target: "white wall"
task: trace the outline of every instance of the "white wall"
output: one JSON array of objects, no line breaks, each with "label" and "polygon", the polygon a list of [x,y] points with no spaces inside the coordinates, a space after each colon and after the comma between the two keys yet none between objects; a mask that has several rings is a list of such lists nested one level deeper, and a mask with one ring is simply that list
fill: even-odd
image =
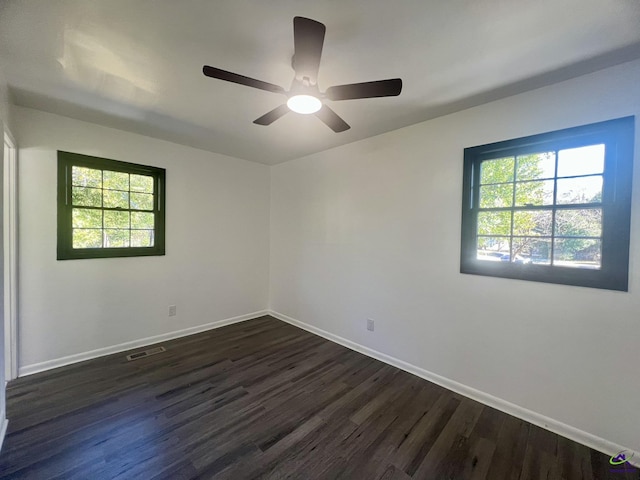
[{"label": "white wall", "polygon": [[[273,167],[271,171],[271,224],[270,309],[308,324],[618,444],[640,451],[640,246],[638,241],[640,224],[640,138],[636,138],[630,288],[627,293],[459,274],[463,148],[635,114],[640,125],[640,62],[634,62],[505,99]],[[366,332],[366,317],[376,320],[376,332]]]},{"label": "white wall", "polygon": [[[34,110],[15,107],[13,117],[19,149],[19,230],[20,234],[19,363],[21,370],[40,363],[263,310],[268,302],[269,212],[269,167]],[[57,149],[167,168],[166,256],[56,261],[56,183]],[[177,317],[168,317],[169,304],[177,304]]]},{"label": "white wall", "polygon": [[0,72],[0,121],[2,121],[4,125],[7,129],[11,130],[12,125],[11,120],[11,107],[9,98],[9,94],[7,86],[6,81],[1,71]]}]

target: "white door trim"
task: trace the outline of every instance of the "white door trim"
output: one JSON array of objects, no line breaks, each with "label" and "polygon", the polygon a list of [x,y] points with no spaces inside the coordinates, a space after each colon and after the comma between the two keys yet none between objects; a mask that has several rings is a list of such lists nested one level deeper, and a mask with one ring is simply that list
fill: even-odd
[{"label": "white door trim", "polygon": [[18,167],[16,142],[9,131],[4,129],[4,143],[8,148],[9,155],[3,159],[4,179],[3,192],[3,234],[4,256],[4,292],[5,344],[5,382],[17,378],[18,373],[17,348],[17,308],[18,304],[17,297],[18,282],[17,265],[17,189],[18,179],[17,174]]}]

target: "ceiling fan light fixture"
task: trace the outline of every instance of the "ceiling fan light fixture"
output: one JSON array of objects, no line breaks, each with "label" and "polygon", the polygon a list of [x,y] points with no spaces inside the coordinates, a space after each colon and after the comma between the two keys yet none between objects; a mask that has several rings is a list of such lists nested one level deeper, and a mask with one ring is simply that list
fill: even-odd
[{"label": "ceiling fan light fixture", "polygon": [[294,112],[302,114],[310,114],[314,113],[318,111],[322,108],[322,102],[316,97],[309,95],[301,94],[303,95],[294,95],[288,99],[287,104],[288,108]]}]

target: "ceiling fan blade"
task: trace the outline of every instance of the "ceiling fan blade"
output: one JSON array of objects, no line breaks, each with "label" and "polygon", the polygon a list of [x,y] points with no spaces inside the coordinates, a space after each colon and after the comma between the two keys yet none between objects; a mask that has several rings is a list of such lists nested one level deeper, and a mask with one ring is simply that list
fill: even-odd
[{"label": "ceiling fan blade", "polygon": [[248,77],[206,65],[203,68],[203,72],[206,76],[234,83],[272,92],[286,94],[285,90],[280,86]]},{"label": "ceiling fan blade", "polygon": [[323,105],[321,109],[317,112],[315,114],[319,119],[332,129],[336,133],[342,132],[351,128],[345,121],[326,105]]},{"label": "ceiling fan blade", "polygon": [[255,120],[253,123],[266,126],[269,125],[290,111],[286,104],[283,104]]},{"label": "ceiling fan blade", "polygon": [[402,81],[400,78],[392,79],[368,82],[335,86],[328,88],[325,94],[330,100],[343,100],[380,97],[395,96],[400,95],[402,88]]},{"label": "ceiling fan blade", "polygon": [[292,63],[293,69],[295,70],[297,79],[302,80],[306,76],[312,84],[316,84],[326,28],[325,25],[314,20],[302,17],[294,17],[294,42],[295,52]]}]

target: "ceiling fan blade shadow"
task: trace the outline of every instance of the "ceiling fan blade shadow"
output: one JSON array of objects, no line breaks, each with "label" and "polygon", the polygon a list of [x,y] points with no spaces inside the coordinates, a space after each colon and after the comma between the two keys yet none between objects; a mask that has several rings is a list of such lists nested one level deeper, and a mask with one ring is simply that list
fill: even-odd
[{"label": "ceiling fan blade shadow", "polygon": [[321,109],[317,112],[315,114],[317,117],[336,133],[342,132],[350,129],[350,126],[339,116],[331,109],[327,106],[323,105]]},{"label": "ceiling fan blade shadow", "polygon": [[320,64],[326,28],[324,24],[304,17],[294,17],[294,45],[295,51],[292,63],[293,68],[296,73],[296,79],[301,80],[306,76],[312,84],[317,84],[318,69]]},{"label": "ceiling fan blade shadow", "polygon": [[269,125],[290,111],[286,104],[283,104],[255,120],[253,123],[265,126]]},{"label": "ceiling fan blade shadow", "polygon": [[328,88],[324,95],[331,100],[343,100],[381,97],[396,96],[400,94],[402,89],[402,80],[399,78],[391,79],[343,85],[335,86]]},{"label": "ceiling fan blade shadow", "polygon": [[286,94],[285,90],[280,86],[245,76],[206,65],[203,68],[203,72],[206,76],[226,81],[259,89],[276,93]]}]

